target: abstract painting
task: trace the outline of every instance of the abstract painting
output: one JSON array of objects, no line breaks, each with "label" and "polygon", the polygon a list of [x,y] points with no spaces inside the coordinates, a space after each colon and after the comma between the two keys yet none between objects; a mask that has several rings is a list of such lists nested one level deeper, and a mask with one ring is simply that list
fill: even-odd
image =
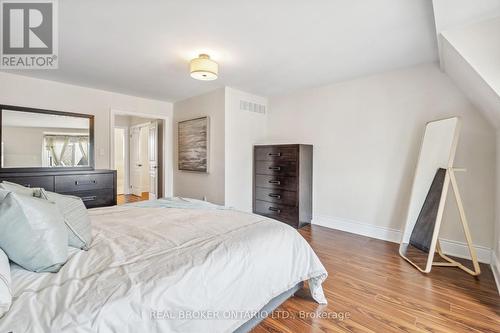
[{"label": "abstract painting", "polygon": [[209,137],[209,118],[207,117],[198,118],[184,121],[178,123],[178,170],[201,172],[208,173],[208,159]]}]

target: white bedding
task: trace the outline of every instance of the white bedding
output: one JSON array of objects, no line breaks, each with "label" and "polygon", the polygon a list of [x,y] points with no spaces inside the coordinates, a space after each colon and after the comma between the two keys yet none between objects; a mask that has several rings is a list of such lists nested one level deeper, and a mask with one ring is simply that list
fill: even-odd
[{"label": "white bedding", "polygon": [[[14,296],[11,309],[0,321],[0,332],[170,332],[232,332],[273,298],[301,281],[312,279],[310,284],[313,297],[317,302],[326,302],[320,285],[328,274],[308,244],[293,228],[282,223],[256,215],[227,210],[211,209],[193,209],[117,206],[90,211],[94,240],[89,251],[73,250],[69,260],[58,273],[32,273],[12,264],[12,288]],[[188,315],[203,319],[191,320]]]}]

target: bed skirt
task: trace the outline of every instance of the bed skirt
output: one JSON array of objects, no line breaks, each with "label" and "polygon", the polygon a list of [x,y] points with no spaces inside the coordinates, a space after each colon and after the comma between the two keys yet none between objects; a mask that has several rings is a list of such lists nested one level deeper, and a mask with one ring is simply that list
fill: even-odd
[{"label": "bed skirt", "polygon": [[302,288],[304,284],[303,282],[299,282],[297,285],[275,297],[264,306],[253,318],[246,322],[233,332],[236,333],[248,333],[267,317],[270,314],[283,303],[288,299],[293,296],[296,292]]}]

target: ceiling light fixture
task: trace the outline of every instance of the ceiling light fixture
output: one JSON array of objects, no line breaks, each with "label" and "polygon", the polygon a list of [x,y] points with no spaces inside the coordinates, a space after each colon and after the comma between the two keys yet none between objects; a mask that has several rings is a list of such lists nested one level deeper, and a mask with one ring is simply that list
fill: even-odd
[{"label": "ceiling light fixture", "polygon": [[218,64],[214,61],[210,59],[209,55],[205,54],[201,54],[196,58],[191,60],[190,65],[190,69],[191,77],[198,80],[208,81],[217,79],[218,75]]}]

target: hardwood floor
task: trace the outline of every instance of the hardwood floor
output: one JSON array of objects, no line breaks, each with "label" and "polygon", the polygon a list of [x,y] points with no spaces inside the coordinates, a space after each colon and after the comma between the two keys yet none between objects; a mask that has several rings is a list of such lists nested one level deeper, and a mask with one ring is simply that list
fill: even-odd
[{"label": "hardwood floor", "polygon": [[302,290],[288,300],[251,332],[262,333],[291,332],[295,333],[320,332],[500,332],[500,299],[491,270],[488,265],[481,264],[482,275],[475,278],[456,268],[434,267],[431,273],[426,275],[419,272],[398,255],[398,244],[388,242],[316,226],[308,226],[299,230],[316,252],[330,275],[322,286],[328,301],[328,305],[319,305],[312,300],[306,290]]},{"label": "hardwood floor", "polygon": [[142,196],[138,196],[131,194],[121,194],[117,195],[117,205],[120,205],[128,203],[137,202],[147,200],[149,200],[149,194],[148,192],[144,192],[143,191]]}]

